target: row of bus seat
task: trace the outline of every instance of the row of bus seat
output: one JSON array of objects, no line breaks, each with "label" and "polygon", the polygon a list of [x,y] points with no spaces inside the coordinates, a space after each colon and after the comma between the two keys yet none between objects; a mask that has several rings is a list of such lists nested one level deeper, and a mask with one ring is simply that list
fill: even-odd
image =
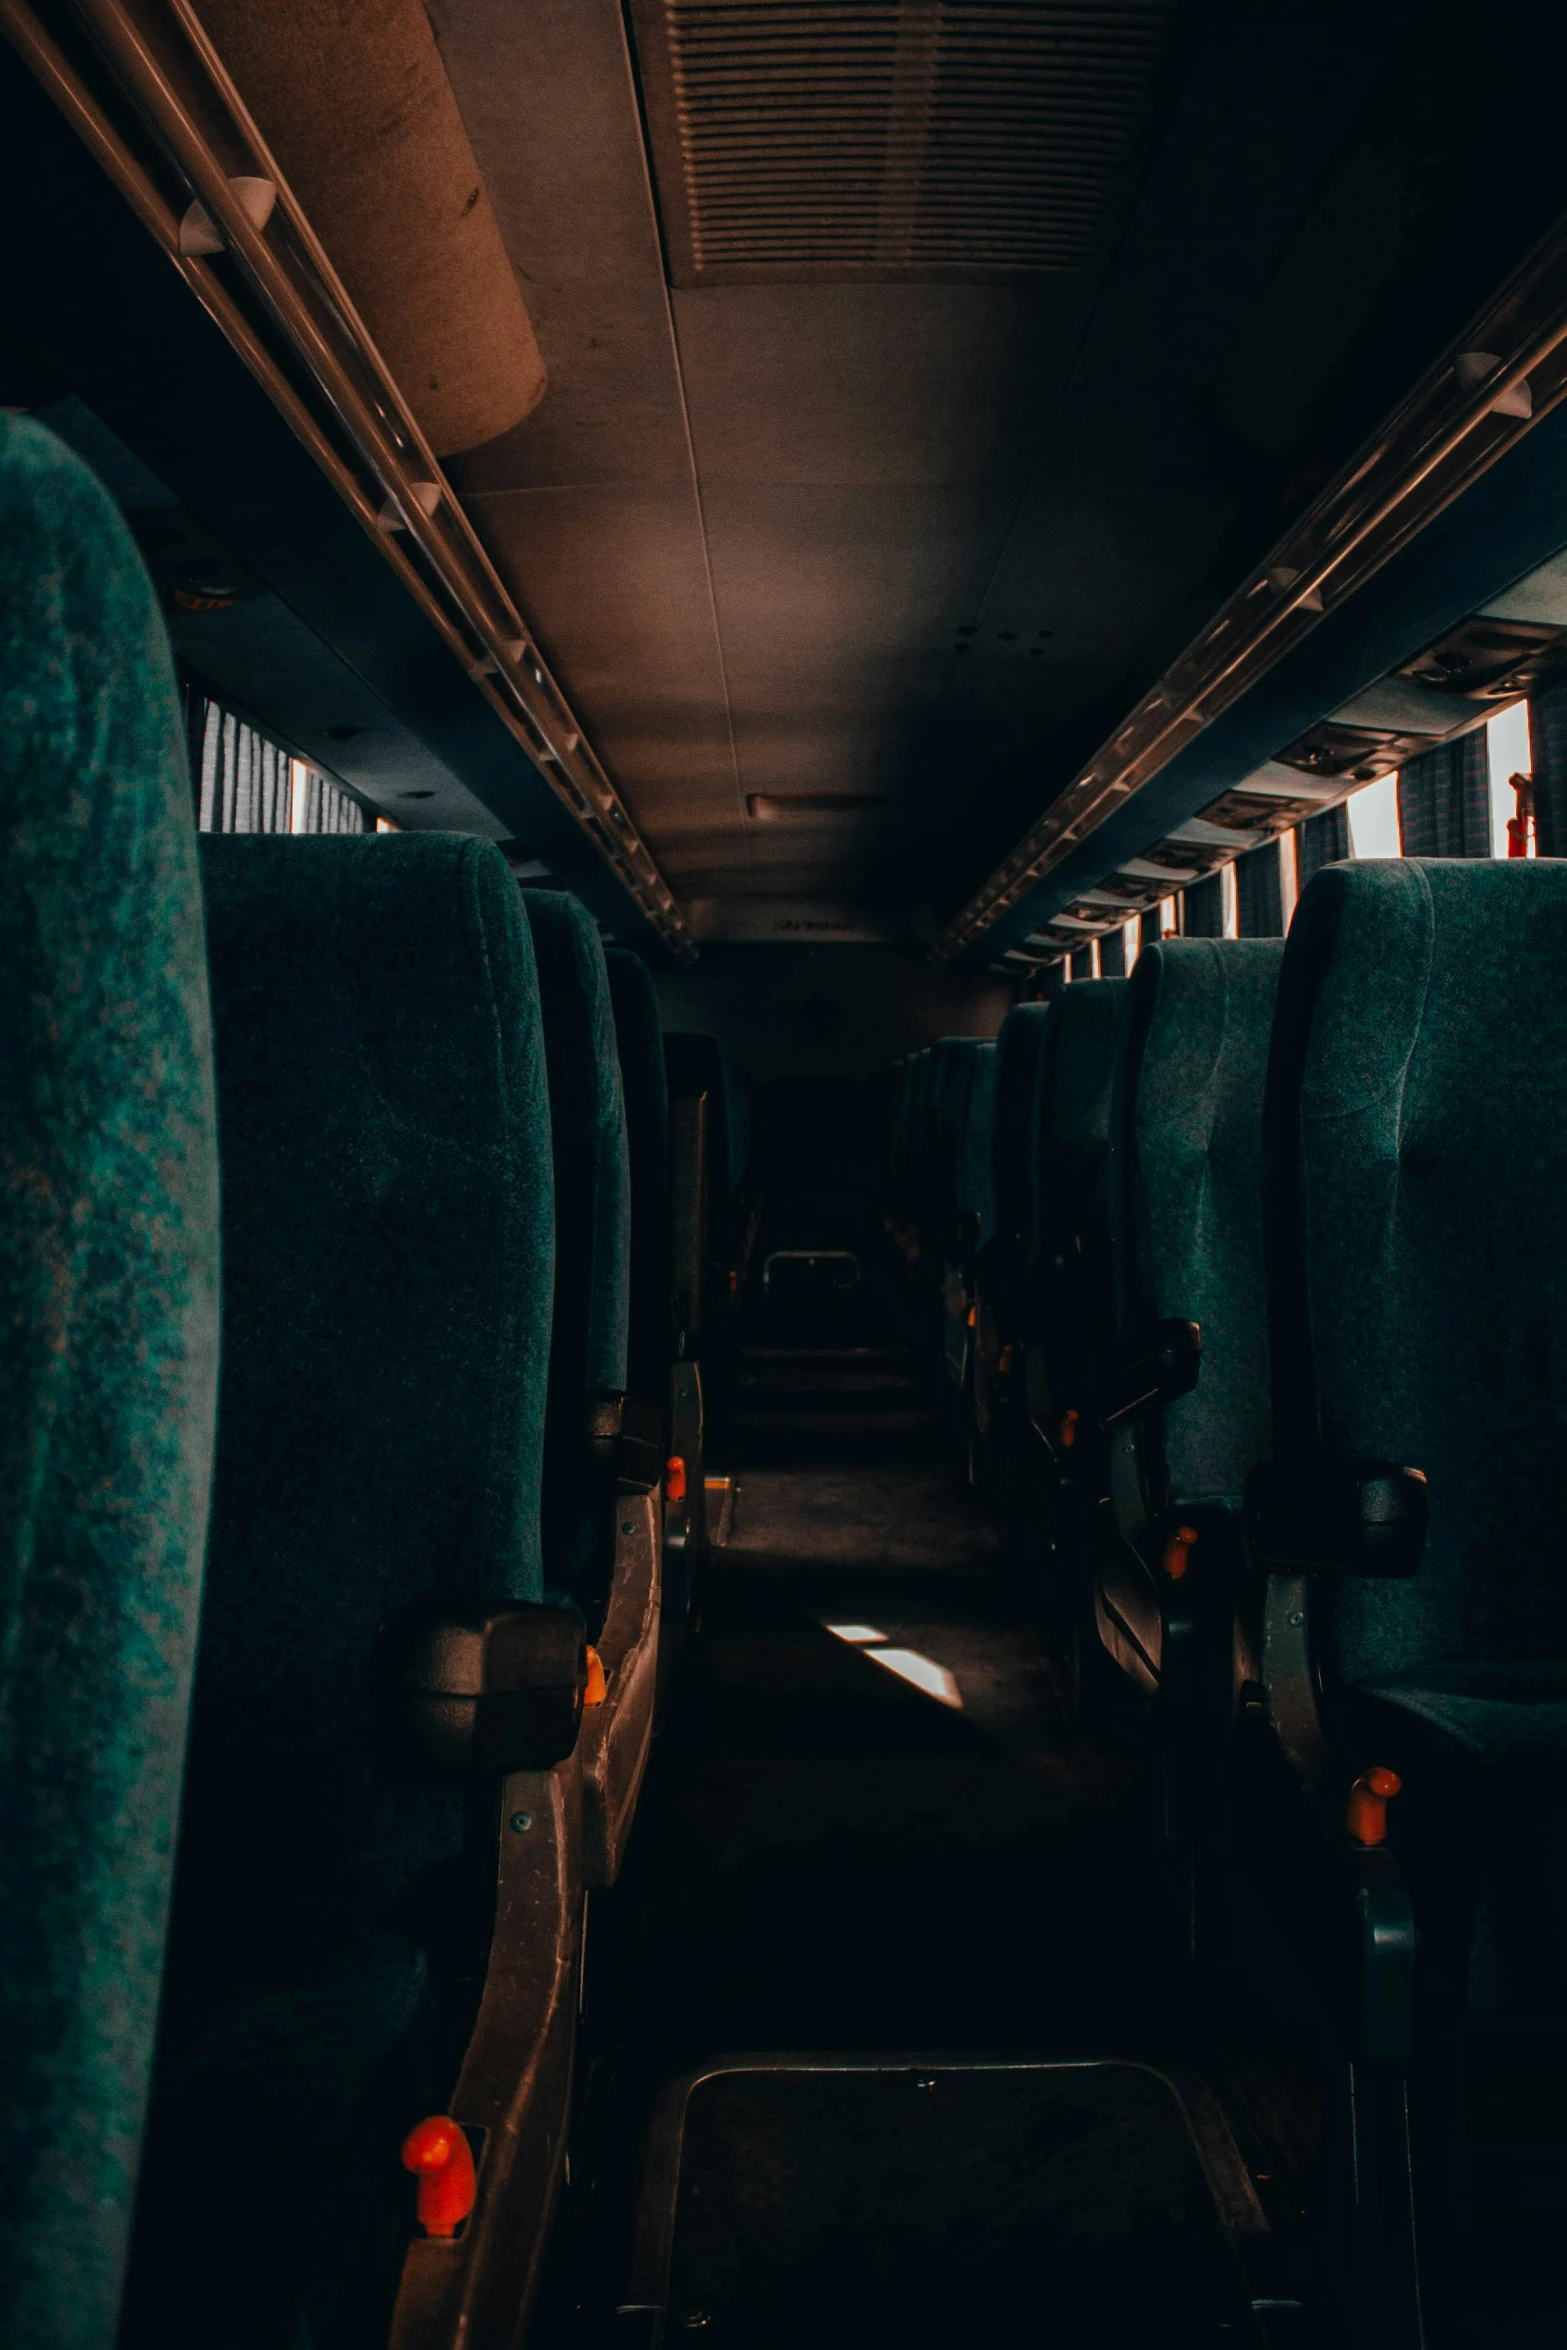
[{"label": "row of bus seat", "polygon": [[[529,2298],[563,2157],[584,1891],[617,1873],[650,1746],[659,1632],[661,1485],[684,1380],[689,1454],[669,1461],[683,1571],[701,1551],[700,1340],[671,1312],[671,1218],[701,1221],[701,1155],[676,1169],[671,1203],[669,1120],[705,1111],[701,1040],[663,1037],[647,969],[563,893],[520,891],[495,847],[448,834],[298,840],[195,837],[169,651],[149,582],[114,508],[90,475],[39,427],[0,418],[6,1574],[0,1903],[0,2336],[16,2349],[215,2339],[257,2349],[510,2339]],[[443,2172],[447,2231],[413,2236],[407,2162]]]},{"label": "row of bus seat", "polygon": [[[1310,881],[1286,941],[1169,940],[1144,950],[1130,979],[1080,983],[1009,1014],[995,1045],[940,1044],[903,1078],[892,1221],[946,1266],[949,1377],[962,1310],[972,1443],[1088,1706],[1130,1687],[1146,1702],[1164,1875],[1180,1952],[1222,1956],[1232,1868],[1273,1844],[1295,1852],[1286,1891],[1312,1886],[1321,1984],[1360,2074],[1348,2167],[1387,2259],[1425,2266],[1429,2339],[1463,2339],[1458,2078],[1488,2037],[1567,2028],[1567,1942],[1560,1799],[1567,1781],[1567,1584],[1559,1573],[1567,1406],[1567,1226],[1567,865],[1554,861],[1338,864]],[[988,1152],[996,1221],[988,1238],[954,1214],[979,1196],[964,1167]],[[988,1051],[994,1088],[973,1083]]]}]

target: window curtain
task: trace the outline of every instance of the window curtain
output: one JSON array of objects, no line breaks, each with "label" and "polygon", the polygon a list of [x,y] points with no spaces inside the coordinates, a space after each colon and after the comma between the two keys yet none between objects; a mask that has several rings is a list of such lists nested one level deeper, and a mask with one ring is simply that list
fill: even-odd
[{"label": "window curtain", "polygon": [[1124,977],[1126,973],[1125,940],[1124,929],[1116,928],[1102,935],[1099,942],[1100,950],[1100,971],[1102,977]]},{"label": "window curtain", "polygon": [[1529,720],[1537,855],[1556,857],[1567,855],[1567,679],[1529,698]]},{"label": "window curtain", "polygon": [[1342,802],[1303,820],[1295,828],[1298,888],[1302,893],[1313,875],[1325,865],[1348,859],[1351,853],[1347,808]]},{"label": "window curtain", "polygon": [[1070,968],[1071,980],[1075,982],[1092,979],[1093,975],[1091,947],[1086,945],[1073,953],[1070,959]]},{"label": "window curtain", "polygon": [[1160,907],[1156,905],[1142,913],[1139,918],[1139,950],[1159,943],[1162,933],[1162,919]]},{"label": "window curtain", "polygon": [[1486,730],[1483,726],[1453,742],[1440,744],[1409,762],[1398,774],[1398,803],[1401,846],[1405,856],[1433,858],[1490,857],[1491,849],[1488,748]]},{"label": "window curtain", "polygon": [[198,821],[201,831],[228,833],[357,834],[367,830],[363,807],[322,772],[296,759],[218,703],[206,699],[199,713],[200,732]]},{"label": "window curtain", "polygon": [[1240,938],[1276,938],[1284,935],[1283,899],[1279,844],[1276,840],[1240,855],[1235,864],[1237,899],[1237,931]]},{"label": "window curtain", "polygon": [[1181,928],[1184,936],[1219,938],[1223,936],[1223,873],[1217,872],[1188,887],[1182,894],[1183,915]]}]

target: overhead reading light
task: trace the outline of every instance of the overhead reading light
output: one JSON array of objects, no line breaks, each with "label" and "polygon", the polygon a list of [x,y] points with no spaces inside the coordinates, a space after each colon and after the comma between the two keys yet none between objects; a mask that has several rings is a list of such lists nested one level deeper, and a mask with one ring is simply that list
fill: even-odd
[{"label": "overhead reading light", "polygon": [[[183,255],[194,257],[210,256],[226,251],[227,241],[200,200],[193,200],[181,218],[179,225],[179,249]],[[258,233],[265,228],[276,203],[277,186],[269,177],[235,176],[228,182],[242,210]]]},{"label": "overhead reading light", "polygon": [[802,792],[775,794],[756,793],[747,795],[747,811],[752,819],[761,822],[775,822],[837,816],[860,816],[889,805],[889,794],[846,794]]}]

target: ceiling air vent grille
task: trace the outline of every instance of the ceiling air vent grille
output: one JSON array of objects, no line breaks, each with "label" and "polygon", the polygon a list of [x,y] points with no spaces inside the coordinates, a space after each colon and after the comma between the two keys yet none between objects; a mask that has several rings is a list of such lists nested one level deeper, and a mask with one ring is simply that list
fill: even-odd
[{"label": "ceiling air vent grille", "polygon": [[771,280],[1026,275],[1079,269],[1095,251],[1135,129],[1147,105],[1175,0],[634,0],[638,47],[673,277],[678,284]]}]

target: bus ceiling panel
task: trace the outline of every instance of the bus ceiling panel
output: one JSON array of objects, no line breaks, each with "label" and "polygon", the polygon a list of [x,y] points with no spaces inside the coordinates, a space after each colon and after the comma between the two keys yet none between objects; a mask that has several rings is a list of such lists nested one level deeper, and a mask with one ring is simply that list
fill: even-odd
[{"label": "bus ceiling panel", "polygon": [[[51,243],[34,242],[35,275],[58,280],[33,303],[40,317],[74,304],[87,374],[135,378],[152,427],[196,444],[189,472],[206,473],[207,497],[180,493],[373,683],[443,759],[467,764],[466,780],[511,830],[550,836],[566,866],[585,870],[622,920],[647,925],[675,955],[695,951],[671,894],[396,386],[390,379],[276,163],[212,53],[187,1],[83,0],[48,31],[24,0],[0,0],[0,27],[127,204],[108,236],[135,282],[156,274],[158,290],[134,305],[105,287],[104,236],[85,238],[81,258],[64,267],[60,231],[92,204],[93,165],[61,154],[38,112],[12,158],[52,149],[60,206]],[[260,227],[234,192],[235,165],[248,162],[276,188],[276,202]],[[187,251],[180,226],[193,197],[214,227],[220,250]],[[236,366],[225,370],[212,349],[215,328],[271,405],[265,426]],[[177,368],[174,349],[195,337],[207,400]],[[279,434],[314,461],[317,498],[279,446]],[[154,312],[169,311],[170,261],[185,285],[165,333],[152,330]],[[124,231],[135,217],[152,236],[133,263]],[[91,404],[107,416],[117,404],[116,383],[105,380]],[[36,214],[43,194],[30,176],[17,213]],[[96,48],[72,29],[78,18],[91,24]],[[179,459],[156,468],[180,486]],[[258,542],[271,541],[277,560],[260,560]]]},{"label": "bus ceiling panel", "polygon": [[[742,809],[757,791],[889,791],[900,805],[881,880],[916,899],[952,893],[1014,765],[1127,690],[1150,641],[1206,607],[1213,566],[1256,488],[1256,457],[1215,432],[1205,383],[1289,244],[1335,143],[1384,72],[1408,23],[1402,0],[1256,11],[1214,0],[1183,10],[1173,38],[1161,8],[1117,12],[1117,34],[1142,43],[1098,230],[1066,268],[948,267],[923,250],[834,273],[811,265],[684,270],[677,251],[684,184],[655,120],[651,169],[637,105],[676,43],[738,42],[733,99],[742,113],[782,78],[798,100],[842,12],[756,13],[764,56],[739,13],[637,7],[632,61],[619,0],[432,0],[443,57],[506,238],[525,280],[551,390],[527,424],[451,468],[488,545],[558,653],[580,709],[682,891],[781,886],[778,845]],[[959,12],[874,0],[865,18],[911,101],[910,74],[964,72],[963,42],[1009,24],[1026,51],[1062,32],[1051,7]],[[901,220],[944,131],[910,177],[915,112],[879,122],[870,177]],[[985,791],[953,836],[953,793],[989,743]],[[719,176],[772,167],[743,137]],[[991,137],[994,85],[982,102],[958,143]],[[1054,106],[1052,61],[1028,99]],[[925,196],[960,216],[937,171]]]},{"label": "bus ceiling panel", "polygon": [[[1558,663],[1567,658],[1567,404],[1549,414],[1337,611],[1330,613],[1243,698],[1225,711],[986,932],[982,951],[992,955],[1053,922],[1107,876],[1168,874],[1168,887],[1181,887],[1181,868],[1216,830],[1198,812],[1220,812],[1227,796],[1277,794],[1314,780],[1278,757],[1318,738],[1361,739],[1368,774],[1389,771],[1404,756],[1479,725],[1528,685],[1527,671],[1509,670],[1517,685],[1488,693],[1410,691],[1409,668],[1419,671],[1426,648],[1473,634],[1471,616],[1527,614],[1532,644],[1551,634]],[[1320,774],[1321,805],[1329,805],[1365,778],[1349,765]],[[1223,858],[1270,835],[1275,826],[1232,837]]]}]

